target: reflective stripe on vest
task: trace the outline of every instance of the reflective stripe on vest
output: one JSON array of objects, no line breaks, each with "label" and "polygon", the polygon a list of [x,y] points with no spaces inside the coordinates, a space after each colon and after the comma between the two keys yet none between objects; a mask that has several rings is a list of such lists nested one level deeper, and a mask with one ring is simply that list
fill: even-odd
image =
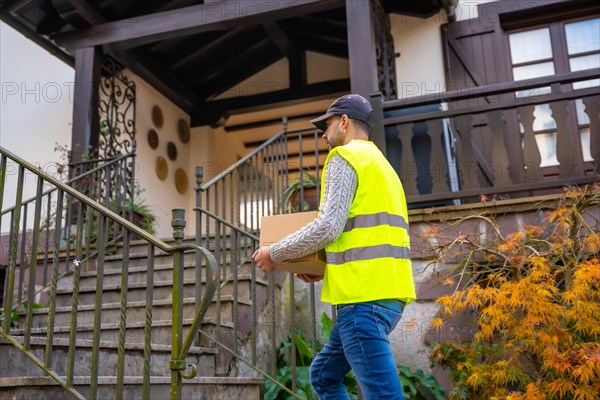
[{"label": "reflective stripe on vest", "polygon": [[348,219],[344,229],[344,232],[357,228],[361,228],[374,227],[380,225],[388,225],[408,229],[408,224],[403,216],[390,214],[386,212],[379,212],[381,213],[366,215],[358,215]]},{"label": "reflective stripe on vest", "polygon": [[371,260],[379,258],[385,258],[389,257],[393,258],[410,259],[410,250],[408,247],[400,246],[394,246],[387,244],[382,244],[382,245],[352,248],[342,252],[326,252],[327,262],[329,264],[342,264],[354,261],[360,261]]}]

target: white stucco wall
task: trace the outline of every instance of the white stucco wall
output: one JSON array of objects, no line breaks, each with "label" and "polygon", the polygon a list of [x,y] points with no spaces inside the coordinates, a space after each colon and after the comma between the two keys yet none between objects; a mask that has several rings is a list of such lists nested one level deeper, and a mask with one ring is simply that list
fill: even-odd
[{"label": "white stucco wall", "polygon": [[394,41],[395,52],[401,54],[396,59],[396,73],[398,85],[398,98],[401,99],[445,91],[445,80],[441,31],[440,26],[447,22],[446,15],[443,11],[431,17],[426,19],[394,14],[390,14],[391,30]]},{"label": "white stucco wall", "polygon": [[[70,146],[73,97],[74,70],[39,46],[3,22],[0,22],[0,145],[17,155],[38,166],[51,175],[56,172],[56,163],[60,161],[61,153],[53,151],[57,144]],[[16,184],[5,184],[3,209],[15,204]],[[35,193],[36,180],[32,176],[26,175],[24,199],[32,197]],[[2,232],[9,232],[9,220],[7,215],[2,221]],[[7,175],[17,174],[17,167],[8,163]],[[16,181],[16,177],[8,176],[7,181]],[[32,228],[32,218],[29,218],[28,228]]]},{"label": "white stucco wall", "polygon": [[272,64],[258,73],[228,89],[215,98],[218,99],[231,98],[233,97],[259,95],[289,88],[289,80],[288,67],[289,63],[287,58],[283,58]]},{"label": "white stucco wall", "polygon": [[[456,20],[459,21],[470,19],[476,19],[479,15],[478,5],[493,2],[498,0],[460,0],[456,9],[455,16],[456,14]],[[497,17],[497,15],[494,15],[494,10],[490,8],[489,12],[491,13],[488,17]]]},{"label": "white stucco wall", "polygon": [[349,61],[341,58],[314,52],[308,51],[306,52],[307,70],[307,83],[310,84],[325,81],[349,78],[350,77],[349,66]]},{"label": "white stucco wall", "polygon": [[[139,77],[129,72],[128,75],[136,82],[137,90],[136,125],[137,152],[135,177],[143,191],[140,196],[150,207],[157,217],[156,233],[158,237],[167,238],[172,237],[171,220],[171,208],[186,208],[186,220],[191,212],[188,206],[187,198],[192,193],[193,185],[193,174],[189,168],[189,162],[190,144],[183,144],[178,137],[177,125],[180,118],[189,122],[189,116],[165,97]],[[181,195],[177,190],[175,184],[175,171],[179,168],[184,169],[188,176],[188,190]],[[167,177],[163,180],[158,179],[155,169],[156,159],[160,156],[165,157],[168,169]],[[164,122],[161,128],[154,126],[152,119],[152,108],[156,105],[162,110]],[[149,129],[154,129],[158,133],[159,143],[157,149],[152,149],[148,143],[147,136]],[[168,142],[173,142],[177,150],[177,158],[171,161],[167,154],[167,146]]]},{"label": "white stucco wall", "polygon": [[[186,235],[193,235],[194,231],[195,183],[195,166],[203,165],[207,179],[221,172],[245,154],[245,148],[237,136],[228,134],[221,128],[215,129],[205,126],[190,129],[190,141],[184,144],[178,137],[178,120],[183,119],[189,123],[191,117],[143,80],[132,73],[127,73],[136,83],[138,88],[137,111],[136,119],[138,148],[136,166],[136,179],[144,190],[141,196],[156,214],[157,218],[156,235],[162,238],[172,238],[171,213],[172,208],[186,208]],[[187,173],[188,187],[186,193],[178,193],[175,184],[175,172],[179,167]],[[167,161],[168,171],[167,176],[163,181],[158,178],[155,168],[156,160],[160,155]],[[158,105],[163,113],[164,122],[161,128],[154,126],[151,113],[154,105]],[[155,129],[159,138],[159,145],[155,150],[148,145],[147,134],[150,129]],[[167,154],[167,142],[173,142],[177,149],[177,158],[171,161]]]}]

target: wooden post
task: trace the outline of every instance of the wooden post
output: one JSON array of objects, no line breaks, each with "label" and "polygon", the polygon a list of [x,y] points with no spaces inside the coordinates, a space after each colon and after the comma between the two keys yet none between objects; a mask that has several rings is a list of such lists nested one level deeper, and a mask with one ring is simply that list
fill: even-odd
[{"label": "wooden post", "polygon": [[71,150],[73,151],[73,157],[72,161],[75,163],[81,161],[81,157],[91,148],[95,151],[97,149],[99,137],[99,99],[100,77],[100,69],[102,62],[102,54],[100,49],[95,47],[76,49],[75,56],[75,80],[73,102],[73,113]]},{"label": "wooden post", "polygon": [[348,37],[348,48],[350,69],[351,89],[353,93],[359,94],[369,100],[370,94],[378,90],[378,85],[377,64],[375,46],[375,36],[372,21],[372,13],[370,1],[366,1],[346,0],[347,33]]},{"label": "wooden post", "polygon": [[352,93],[359,94],[370,101],[374,111],[376,124],[370,136],[370,140],[374,142],[384,154],[386,154],[383,118],[382,98],[379,92],[375,37],[375,33],[373,25],[373,11],[371,5],[371,0],[367,1],[346,0],[346,7],[347,27],[351,88]]},{"label": "wooden post", "polygon": [[374,112],[375,126],[374,126],[369,139],[378,147],[383,154],[387,157],[386,148],[385,128],[384,124],[383,111],[383,97],[381,92],[375,92],[370,94],[369,100]]}]

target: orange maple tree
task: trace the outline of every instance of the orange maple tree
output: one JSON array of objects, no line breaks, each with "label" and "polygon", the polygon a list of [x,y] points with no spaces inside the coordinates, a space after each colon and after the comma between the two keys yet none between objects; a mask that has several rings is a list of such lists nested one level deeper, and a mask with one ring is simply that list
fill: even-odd
[{"label": "orange maple tree", "polygon": [[439,342],[431,354],[432,363],[450,369],[453,388],[450,394],[451,399],[504,399],[508,400],[553,399],[600,399],[600,237],[599,232],[600,182],[584,187],[566,189],[556,208],[546,212],[541,223],[504,236],[492,215],[481,215],[477,217],[489,225],[494,237],[483,242],[470,235],[463,234],[438,248],[436,261],[447,260],[449,255],[458,256],[455,273],[446,283],[457,286],[453,294],[437,299],[441,307],[441,315],[432,322],[435,328],[441,327],[448,318],[467,312],[474,312],[476,332],[470,342]]}]

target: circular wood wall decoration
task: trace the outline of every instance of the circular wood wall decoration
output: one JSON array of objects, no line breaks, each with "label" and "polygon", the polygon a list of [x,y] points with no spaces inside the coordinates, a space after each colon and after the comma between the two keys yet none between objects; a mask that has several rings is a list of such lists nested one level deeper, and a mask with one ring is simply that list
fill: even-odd
[{"label": "circular wood wall decoration", "polygon": [[152,129],[148,130],[147,138],[149,146],[153,149],[157,148],[159,144],[159,139],[156,130]]},{"label": "circular wood wall decoration", "polygon": [[188,187],[188,182],[187,173],[182,168],[178,168],[175,173],[175,185],[177,190],[180,194],[184,194],[187,191]]},{"label": "circular wood wall decoration", "polygon": [[163,126],[164,119],[162,110],[158,105],[154,105],[152,109],[152,120],[155,127],[159,129]]},{"label": "circular wood wall decoration", "polygon": [[177,148],[175,144],[171,140],[167,145],[167,154],[170,160],[174,161],[177,157]]},{"label": "circular wood wall decoration", "polygon": [[156,160],[155,167],[155,171],[157,175],[160,180],[165,180],[167,177],[168,173],[168,169],[167,162],[165,158],[161,156],[158,156]]},{"label": "circular wood wall decoration", "polygon": [[178,124],[178,135],[181,142],[185,144],[189,142],[190,136],[190,128],[187,122],[183,119],[179,119]]}]

